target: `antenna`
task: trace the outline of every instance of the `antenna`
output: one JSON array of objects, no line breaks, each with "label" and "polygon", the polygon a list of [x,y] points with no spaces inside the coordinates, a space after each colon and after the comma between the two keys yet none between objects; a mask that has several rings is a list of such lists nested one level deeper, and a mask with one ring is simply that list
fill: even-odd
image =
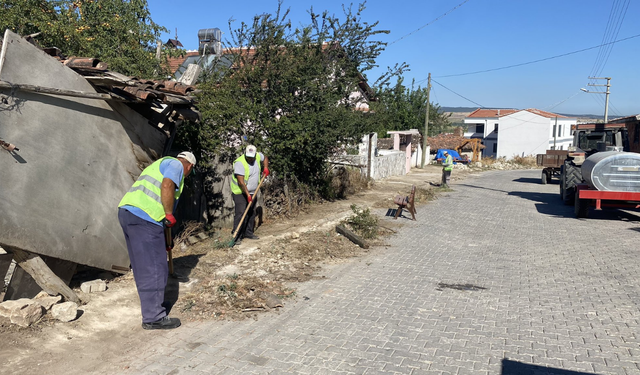
[{"label": "antenna", "polygon": [[175,39],[178,40],[177,26],[175,29]]}]

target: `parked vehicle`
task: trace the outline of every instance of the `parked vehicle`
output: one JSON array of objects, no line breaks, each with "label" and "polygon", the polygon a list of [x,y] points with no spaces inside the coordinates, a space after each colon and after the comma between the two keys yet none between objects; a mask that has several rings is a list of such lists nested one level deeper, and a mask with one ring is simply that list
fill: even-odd
[{"label": "parked vehicle", "polygon": [[568,150],[547,150],[545,154],[538,154],[536,160],[538,166],[543,167],[541,175],[541,183],[544,185],[551,181],[553,177],[560,179],[561,167],[567,157]]},{"label": "parked vehicle", "polygon": [[598,211],[604,207],[627,208],[640,208],[640,153],[610,151],[597,153],[587,158],[582,165],[581,170],[584,182],[577,184],[574,200],[575,204],[575,213],[577,217],[588,217],[590,207],[594,206]]},{"label": "parked vehicle", "polygon": [[561,198],[565,204],[570,205],[575,204],[575,194],[577,185],[583,183],[583,178],[581,168],[585,160],[589,157],[598,152],[607,151],[629,151],[628,133],[624,124],[577,124],[574,133],[573,146],[569,147],[566,158],[560,168],[560,194]]}]

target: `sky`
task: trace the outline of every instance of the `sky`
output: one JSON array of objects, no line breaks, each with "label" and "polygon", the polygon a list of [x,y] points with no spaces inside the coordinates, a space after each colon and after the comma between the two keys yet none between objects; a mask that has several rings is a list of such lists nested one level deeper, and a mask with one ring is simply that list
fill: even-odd
[{"label": "sky", "polygon": [[[589,76],[610,77],[609,119],[640,114],[640,29],[636,21],[640,13],[640,0],[413,0],[368,0],[361,19],[371,24],[379,21],[377,28],[391,33],[377,35],[378,40],[389,44],[376,61],[379,67],[365,73],[370,85],[391,66],[405,62],[410,70],[404,73],[404,83],[410,85],[413,79],[418,86],[426,87],[428,74],[432,75],[431,101],[443,107],[535,108],[557,113],[583,115],[604,115],[606,87],[589,85],[606,85],[606,80],[590,80]],[[198,49],[198,29],[220,28],[224,39],[229,38],[229,20],[234,20],[232,28],[238,28],[241,21],[251,22],[255,15],[276,12],[278,0],[209,1],[199,0],[148,0],[152,20],[170,30],[162,40],[177,37],[186,49]],[[283,7],[289,9],[293,26],[308,25],[310,7],[318,14],[325,10],[337,16],[343,16],[342,6],[352,3],[332,0],[283,0]],[[581,92],[582,87],[592,92]]]}]

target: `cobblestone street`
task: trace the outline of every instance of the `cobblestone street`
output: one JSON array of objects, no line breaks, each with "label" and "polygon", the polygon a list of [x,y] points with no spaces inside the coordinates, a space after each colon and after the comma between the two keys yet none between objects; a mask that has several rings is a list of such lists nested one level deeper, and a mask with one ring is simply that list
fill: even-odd
[{"label": "cobblestone street", "polygon": [[[613,211],[591,212],[591,219],[577,220],[572,209],[560,202],[557,183],[541,186],[539,169],[481,173],[452,184],[453,191],[419,208],[416,223],[404,218],[399,233],[389,240],[390,247],[373,249],[370,254],[324,270],[325,279],[299,284],[296,299],[286,301],[280,312],[260,315],[257,320],[189,323],[171,332],[141,332],[150,341],[136,352],[127,353],[125,374],[510,374],[640,374],[640,259],[638,252],[640,217],[631,212]],[[382,222],[394,220],[385,216]]]}]

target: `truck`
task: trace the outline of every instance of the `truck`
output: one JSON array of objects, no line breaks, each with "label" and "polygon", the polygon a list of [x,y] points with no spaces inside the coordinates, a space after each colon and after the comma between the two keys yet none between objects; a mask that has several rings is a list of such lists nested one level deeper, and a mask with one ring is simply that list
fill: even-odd
[{"label": "truck", "polygon": [[587,158],[599,152],[608,151],[629,151],[629,142],[627,129],[624,123],[600,123],[598,124],[579,124],[575,126],[573,144],[567,149],[567,155],[560,167],[560,196],[565,205],[575,205],[576,186],[584,181],[581,168]]}]

